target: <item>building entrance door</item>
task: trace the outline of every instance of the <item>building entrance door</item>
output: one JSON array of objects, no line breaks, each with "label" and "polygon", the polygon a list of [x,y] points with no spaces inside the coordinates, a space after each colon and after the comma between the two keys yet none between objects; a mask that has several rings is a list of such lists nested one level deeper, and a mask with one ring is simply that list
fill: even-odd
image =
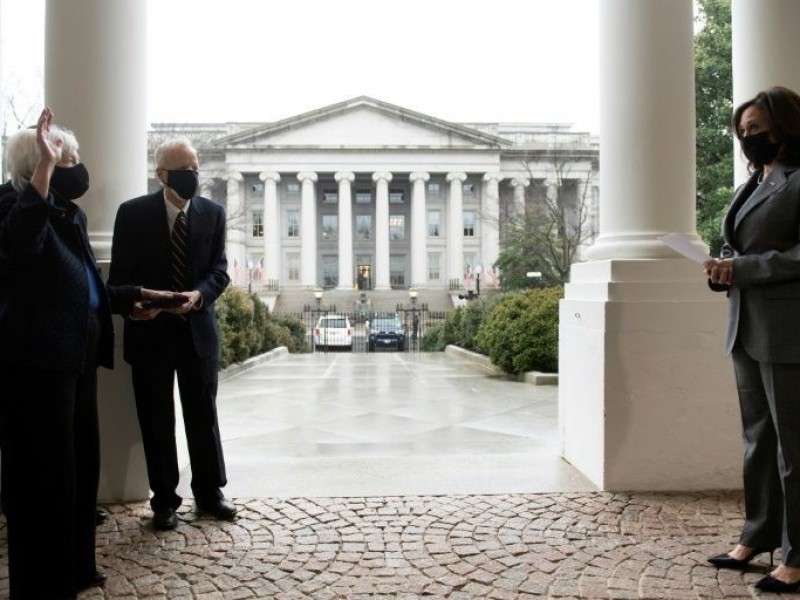
[{"label": "building entrance door", "polygon": [[372,290],[372,285],[371,264],[364,264],[358,263],[356,269],[356,282],[359,290]]}]

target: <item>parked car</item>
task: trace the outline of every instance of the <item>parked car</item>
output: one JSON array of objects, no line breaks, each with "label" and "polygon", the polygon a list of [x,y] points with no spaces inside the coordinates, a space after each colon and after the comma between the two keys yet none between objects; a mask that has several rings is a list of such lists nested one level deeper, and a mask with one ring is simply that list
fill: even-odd
[{"label": "parked car", "polygon": [[404,351],[406,347],[406,335],[403,323],[399,315],[393,313],[389,314],[375,314],[369,322],[368,331],[367,350],[372,352],[380,348],[392,348],[400,351]]},{"label": "parked car", "polygon": [[345,315],[328,315],[320,317],[314,330],[314,343],[317,348],[329,348],[334,347],[352,349],[352,343],[354,331],[350,323],[349,318]]}]

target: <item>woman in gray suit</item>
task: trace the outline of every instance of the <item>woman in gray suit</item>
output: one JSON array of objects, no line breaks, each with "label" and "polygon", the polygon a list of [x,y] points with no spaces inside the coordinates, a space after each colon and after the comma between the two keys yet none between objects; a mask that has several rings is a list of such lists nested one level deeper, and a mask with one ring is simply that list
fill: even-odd
[{"label": "woman in gray suit", "polygon": [[775,87],[759,93],[734,111],[733,127],[753,174],[736,192],[723,223],[724,244],[721,258],[703,264],[713,290],[728,292],[729,306],[726,352],[732,356],[743,422],[745,523],[737,546],[729,552],[708,558],[717,568],[744,569],[759,553],[771,553],[780,546],[782,563],[755,584],[764,591],[785,592],[800,590],[800,96],[787,88]]}]

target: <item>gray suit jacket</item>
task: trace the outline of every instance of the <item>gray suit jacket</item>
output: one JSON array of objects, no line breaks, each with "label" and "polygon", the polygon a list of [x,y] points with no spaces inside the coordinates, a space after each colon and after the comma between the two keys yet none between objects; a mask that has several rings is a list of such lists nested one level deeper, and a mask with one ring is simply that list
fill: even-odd
[{"label": "gray suit jacket", "polygon": [[777,165],[759,186],[757,182],[758,172],[736,191],[723,224],[724,246],[722,256],[733,258],[733,285],[728,289],[729,311],[725,352],[730,355],[736,341],[740,342],[751,357],[761,362],[800,363],[800,169]]}]

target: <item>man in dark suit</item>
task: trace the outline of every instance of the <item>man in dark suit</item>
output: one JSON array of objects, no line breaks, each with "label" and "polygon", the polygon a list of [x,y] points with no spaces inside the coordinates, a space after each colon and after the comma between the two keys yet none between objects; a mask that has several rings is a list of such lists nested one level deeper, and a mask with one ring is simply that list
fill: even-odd
[{"label": "man in dark suit", "polygon": [[177,376],[192,473],[191,486],[198,509],[221,519],[234,519],[236,507],[222,495],[221,489],[227,482],[216,409],[218,374],[218,338],[213,304],[229,283],[225,253],[225,215],[222,206],[197,195],[199,158],[187,139],[165,142],[156,151],[156,175],[164,187],[156,193],[127,201],[120,206],[115,223],[109,284],[135,283],[150,288],[175,290],[178,306],[156,307],[140,302],[124,324],[124,358],[131,366],[138,417],[142,434],[152,496],[153,522],[155,529],[173,529],[178,523],[176,511],[182,500],[176,493],[179,477],[175,435],[174,380]]}]

